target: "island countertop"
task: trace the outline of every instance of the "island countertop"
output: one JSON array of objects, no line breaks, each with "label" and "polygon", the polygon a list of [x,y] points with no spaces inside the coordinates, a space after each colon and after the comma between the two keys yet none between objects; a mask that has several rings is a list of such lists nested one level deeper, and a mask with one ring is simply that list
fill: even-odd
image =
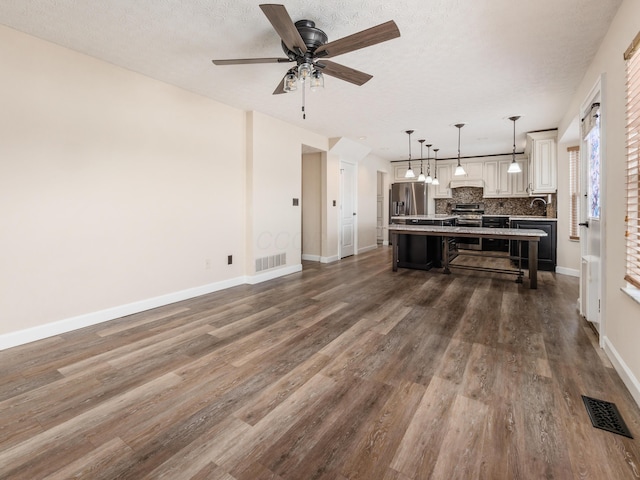
[{"label": "island countertop", "polygon": [[502,228],[498,229],[481,227],[453,226],[421,225],[408,225],[390,224],[388,228],[390,233],[399,233],[432,234],[438,236],[473,236],[493,238],[502,238],[539,241],[539,237],[546,237],[548,233],[539,229],[522,229]]},{"label": "island countertop", "polygon": [[408,215],[392,216],[391,219],[392,221],[399,220],[448,220],[456,219],[460,216],[449,214],[429,214],[425,215]]}]

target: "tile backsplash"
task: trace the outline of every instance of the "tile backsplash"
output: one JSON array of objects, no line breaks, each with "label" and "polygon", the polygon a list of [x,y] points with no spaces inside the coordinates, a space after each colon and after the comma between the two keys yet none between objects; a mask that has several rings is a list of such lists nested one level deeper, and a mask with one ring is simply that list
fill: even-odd
[{"label": "tile backsplash", "polygon": [[[485,204],[485,214],[502,215],[544,215],[544,206],[541,202],[537,202],[531,207],[531,202],[535,197],[509,198],[483,198],[483,189],[474,187],[463,187],[452,189],[452,199],[435,199],[435,213],[440,214],[450,214],[453,206],[458,203],[477,203],[481,202]],[[551,194],[547,207],[547,216],[552,217],[556,216],[555,206],[556,194]],[[543,195],[539,197],[548,201],[547,195]]]}]

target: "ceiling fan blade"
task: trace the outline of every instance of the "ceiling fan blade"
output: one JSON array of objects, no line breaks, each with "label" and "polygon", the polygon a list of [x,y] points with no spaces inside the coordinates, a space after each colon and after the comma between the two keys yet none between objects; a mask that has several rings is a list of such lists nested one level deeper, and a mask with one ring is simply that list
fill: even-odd
[{"label": "ceiling fan blade", "polygon": [[327,60],[323,60],[316,63],[316,66],[320,67],[322,72],[323,73],[359,86],[370,80],[373,76],[346,66]]},{"label": "ceiling fan blade", "polygon": [[395,22],[392,20],[387,22],[337,40],[332,42],[329,42],[319,47],[315,52],[318,57],[333,57],[396,38],[400,36],[400,32]]},{"label": "ceiling fan blade", "polygon": [[232,65],[249,64],[272,63],[287,63],[291,61],[289,58],[280,58],[274,57],[272,58],[258,58],[236,59],[223,59],[211,60],[216,65]]},{"label": "ceiling fan blade", "polygon": [[288,49],[294,52],[299,51],[306,54],[307,48],[295,25],[287,11],[283,5],[271,4],[261,4],[260,7]]},{"label": "ceiling fan blade", "polygon": [[279,84],[273,92],[273,95],[282,94],[286,93],[284,89],[285,78],[283,77]]}]

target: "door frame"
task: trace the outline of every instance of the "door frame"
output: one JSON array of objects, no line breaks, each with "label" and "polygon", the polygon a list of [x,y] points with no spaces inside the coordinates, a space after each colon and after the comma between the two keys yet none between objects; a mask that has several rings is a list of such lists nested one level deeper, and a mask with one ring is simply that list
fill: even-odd
[{"label": "door frame", "polygon": [[[605,74],[601,74],[580,107],[580,120],[590,113],[593,103],[600,103],[599,113],[600,117],[600,189],[599,246],[597,272],[599,283],[597,287],[599,306],[598,322],[595,326],[599,332],[600,346],[604,348],[604,340],[606,336],[606,302],[604,274],[606,270],[606,237],[607,225],[605,211],[606,213],[606,126],[604,89],[605,85]],[[583,270],[585,264],[582,260],[589,252],[589,229],[581,225],[580,239],[581,267],[580,278],[580,286],[581,304],[588,304],[595,299],[581,298],[589,291],[583,283],[585,276]],[[580,143],[581,161],[580,184],[581,191],[585,196],[589,190],[588,185],[588,179],[589,165],[587,156],[588,152],[582,133],[582,128],[580,124]],[[580,221],[584,222],[589,220],[589,208],[588,201],[583,201],[581,206]]]}]

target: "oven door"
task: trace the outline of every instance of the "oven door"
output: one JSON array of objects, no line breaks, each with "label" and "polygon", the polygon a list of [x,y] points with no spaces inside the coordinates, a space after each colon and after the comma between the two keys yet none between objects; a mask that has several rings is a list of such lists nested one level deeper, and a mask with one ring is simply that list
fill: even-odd
[{"label": "oven door", "polygon": [[[482,250],[482,238],[463,237],[459,237],[457,240],[457,245],[458,249],[477,250]],[[477,228],[482,226],[482,219],[458,219],[457,226],[468,228]]]}]

